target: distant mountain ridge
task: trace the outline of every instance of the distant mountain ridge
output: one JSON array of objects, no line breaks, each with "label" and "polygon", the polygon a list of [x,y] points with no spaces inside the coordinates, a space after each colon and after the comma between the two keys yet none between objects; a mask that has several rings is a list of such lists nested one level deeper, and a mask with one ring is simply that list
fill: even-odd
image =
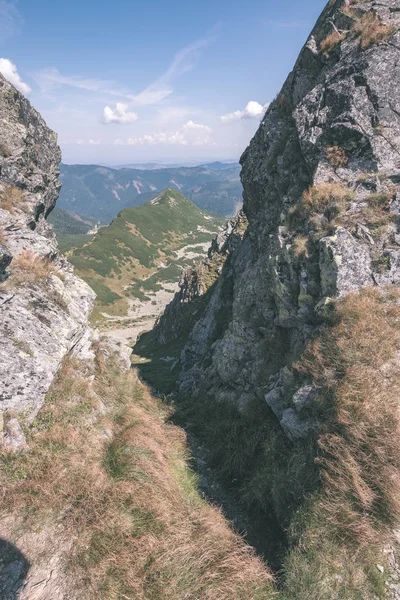
[{"label": "distant mountain ridge", "polygon": [[69,165],[61,164],[61,180],[63,184],[58,203],[58,207],[83,217],[100,221],[107,224],[124,208],[141,205],[158,193],[168,188],[174,188],[194,202],[199,208],[221,216],[232,216],[242,201],[242,188],[239,176],[241,167],[237,164],[216,163],[195,167],[163,168],[148,170],[125,168],[112,168],[95,165]]}]

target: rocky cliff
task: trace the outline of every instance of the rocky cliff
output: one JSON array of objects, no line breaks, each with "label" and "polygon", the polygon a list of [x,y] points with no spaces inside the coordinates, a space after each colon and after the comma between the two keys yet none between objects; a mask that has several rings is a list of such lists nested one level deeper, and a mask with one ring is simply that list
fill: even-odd
[{"label": "rocky cliff", "polygon": [[61,155],[56,136],[30,104],[7,80],[0,75],[0,333],[0,416],[6,415],[4,438],[5,445],[12,445],[21,433],[18,421],[31,421],[43,403],[46,392],[65,355],[73,349],[88,332],[88,322],[94,298],[92,290],[73,274],[71,267],[59,252],[51,226],[47,223],[46,218],[54,207],[61,186],[58,180]]},{"label": "rocky cliff", "polygon": [[[247,232],[223,271],[201,320],[196,325],[182,354],[181,391],[197,395],[202,390],[227,399],[243,410],[253,397],[268,403],[291,438],[307,434],[308,422],[303,420],[287,361],[299,352],[314,330],[324,322],[331,299],[368,285],[382,286],[400,281],[400,238],[396,232],[400,196],[396,185],[400,182],[400,106],[399,101],[400,77],[397,65],[400,48],[400,38],[396,32],[400,22],[400,2],[396,0],[344,3],[330,1],[318,21],[277,98],[271,105],[250,145],[241,158],[244,193],[244,211],[249,221]],[[215,332],[221,327],[219,294],[223,288],[230,305],[224,309],[223,331]]]},{"label": "rocky cliff", "polygon": [[[207,447],[210,463],[260,524],[264,544],[275,537],[268,523],[272,515],[281,531],[280,546],[267,550],[267,558],[278,561],[285,598],[352,599],[399,598],[398,573],[392,531],[399,529],[398,474],[400,467],[399,424],[398,291],[400,280],[400,240],[398,227],[400,212],[400,74],[398,68],[400,45],[400,0],[331,0],[323,11],[278,96],[270,106],[253,139],[241,159],[247,232],[235,243],[204,296],[181,353],[176,404],[179,415]],[[181,291],[160,322],[159,342],[167,347],[179,319],[191,314],[188,306],[197,304],[204,265],[184,277]]]}]

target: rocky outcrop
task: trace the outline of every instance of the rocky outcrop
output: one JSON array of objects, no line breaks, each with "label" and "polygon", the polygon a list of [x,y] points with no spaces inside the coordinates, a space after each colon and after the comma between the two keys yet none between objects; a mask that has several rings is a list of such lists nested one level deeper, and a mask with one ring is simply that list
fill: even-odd
[{"label": "rocky outcrop", "polygon": [[245,235],[231,254],[182,353],[180,390],[194,397],[209,396],[230,401],[243,412],[252,400],[266,402],[289,438],[294,441],[309,434],[311,424],[307,408],[313,393],[293,372],[290,365],[312,333],[328,319],[332,300],[362,287],[400,282],[398,233],[400,166],[400,107],[399,103],[400,75],[397,66],[400,50],[400,0],[345,2],[331,0],[318,20],[281,92],[269,108],[256,134],[241,159],[244,194],[244,212],[250,223]]},{"label": "rocky outcrop", "polygon": [[225,228],[213,240],[208,252],[207,259],[199,263],[193,268],[186,269],[183,273],[179,282],[180,289],[161,316],[156,325],[157,340],[162,345],[184,336],[200,317],[220,275],[225,264],[242,239],[247,226],[247,219],[241,210],[236,217],[227,221]]},{"label": "rocky outcrop", "polygon": [[[13,447],[16,436],[11,433],[20,431],[16,417],[21,421],[31,421],[43,402],[47,390],[65,355],[72,350],[86,332],[95,294],[88,285],[74,275],[71,267],[58,250],[53,231],[46,218],[55,205],[60,187],[58,178],[61,155],[56,136],[30,104],[11,84],[0,75],[0,283],[0,412],[5,414],[6,426],[3,442]],[[13,413],[11,420],[6,415]]]}]

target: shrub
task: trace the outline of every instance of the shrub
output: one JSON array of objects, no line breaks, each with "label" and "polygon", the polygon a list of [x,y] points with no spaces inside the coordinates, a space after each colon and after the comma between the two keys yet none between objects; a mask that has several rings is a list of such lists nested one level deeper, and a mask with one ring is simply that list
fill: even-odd
[{"label": "shrub", "polygon": [[341,147],[337,146],[326,147],[326,155],[328,160],[332,166],[336,168],[346,165],[348,162],[348,158],[345,151]]},{"label": "shrub", "polygon": [[14,215],[15,210],[24,210],[26,207],[26,200],[25,193],[19,188],[14,186],[8,185],[0,192],[0,207]]},{"label": "shrub", "polygon": [[372,10],[357,17],[353,29],[353,33],[360,38],[360,45],[362,49],[366,49],[375,44],[382,42],[391,36],[397,31],[396,27],[383,24],[379,16]]},{"label": "shrub", "polygon": [[56,271],[55,267],[49,259],[41,257],[30,250],[24,250],[17,255],[13,260],[11,264],[12,270],[12,274],[9,280],[10,284],[16,285],[26,283],[30,284],[42,281]]}]

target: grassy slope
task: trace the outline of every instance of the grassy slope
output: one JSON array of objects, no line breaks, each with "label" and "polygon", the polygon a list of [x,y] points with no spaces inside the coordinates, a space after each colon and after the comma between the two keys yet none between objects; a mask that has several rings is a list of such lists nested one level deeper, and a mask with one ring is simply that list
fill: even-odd
[{"label": "grassy slope", "polygon": [[[106,358],[99,347],[95,366],[67,359],[48,395],[46,402],[28,434],[31,453],[19,455],[0,452],[0,474],[2,485],[0,500],[0,517],[15,517],[16,524],[23,519],[23,532],[49,531],[49,549],[53,547],[53,535],[61,536],[74,543],[65,558],[71,597],[89,600],[269,600],[274,597],[272,578],[267,568],[229,527],[219,511],[206,503],[198,492],[196,478],[189,468],[184,432],[169,423],[170,411],[139,382],[134,372],[122,373],[113,358]],[[21,531],[17,526],[11,537],[15,544],[21,545]],[[30,561],[41,560],[40,556],[30,555]]]},{"label": "grassy slope", "polygon": [[[174,190],[167,190],[145,205],[123,210],[108,227],[100,230],[91,242],[72,251],[69,258],[79,274],[93,287],[98,296],[98,304],[109,308],[128,295],[144,300],[148,294],[161,288],[163,282],[176,282],[182,269],[190,264],[190,260],[177,258],[175,251],[187,246],[210,242],[213,235],[223,223],[222,219],[207,214],[199,209],[189,200]],[[198,228],[206,230],[214,233],[205,233]]]}]

